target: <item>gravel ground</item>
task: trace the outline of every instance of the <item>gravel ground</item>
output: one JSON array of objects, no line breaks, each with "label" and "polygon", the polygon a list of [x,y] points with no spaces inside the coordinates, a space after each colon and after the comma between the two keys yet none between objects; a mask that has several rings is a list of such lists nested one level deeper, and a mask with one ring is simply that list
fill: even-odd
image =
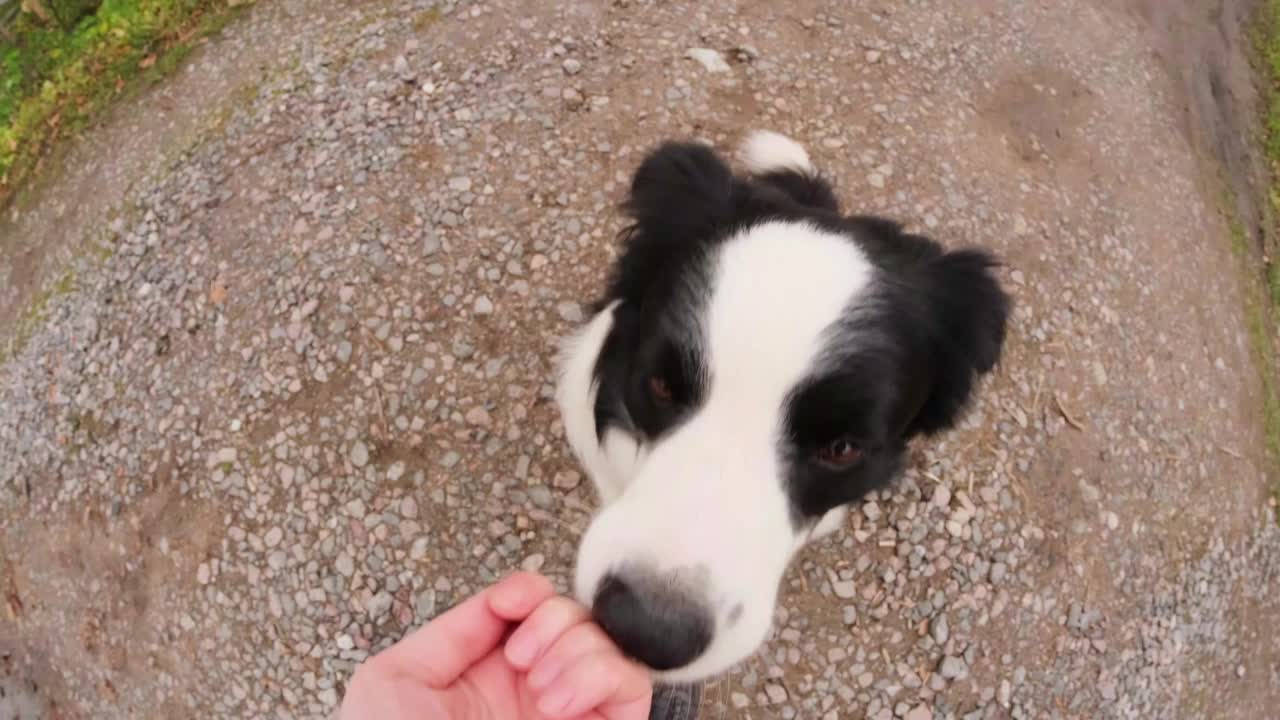
[{"label": "gravel ground", "polygon": [[[756,657],[706,688],[705,718],[1261,718],[1280,706],[1279,532],[1266,497],[1258,392],[1227,228],[1176,111],[1180,99],[1151,54],[1137,16],[1086,1],[864,4],[626,2],[361,3],[351,6],[275,0],[204,51],[181,82],[228,70],[254,37],[278,40],[209,111],[216,120],[180,151],[139,169],[114,209],[65,223],[38,207],[9,219],[70,254],[75,290],[49,298],[46,322],[0,370],[0,588],[9,622],[0,626],[0,688],[56,717],[328,717],[354,664],[514,567],[544,572],[565,589],[593,494],[567,453],[551,398],[555,339],[581,321],[613,253],[617,200],[644,150],[665,137],[700,137],[727,148],[750,128],[782,130],[805,143],[851,209],[895,215],[948,243],[975,242],[1001,252],[1018,306],[1004,364],[962,429],[918,447],[903,481],[857,507],[846,530],[804,552],[786,578],[774,636]],[[323,20],[295,22],[323,5]],[[95,251],[70,252],[87,235]]]}]

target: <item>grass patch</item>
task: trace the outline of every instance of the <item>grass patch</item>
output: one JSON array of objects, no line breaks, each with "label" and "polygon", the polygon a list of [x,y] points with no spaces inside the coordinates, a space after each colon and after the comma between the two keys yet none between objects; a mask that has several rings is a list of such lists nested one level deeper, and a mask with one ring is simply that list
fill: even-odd
[{"label": "grass patch", "polygon": [[[1256,30],[1256,48],[1261,64],[1262,81],[1260,85],[1264,101],[1264,143],[1271,184],[1268,221],[1261,251],[1265,271],[1258,282],[1248,282],[1246,288],[1246,322],[1263,380],[1266,446],[1271,463],[1272,497],[1280,505],[1280,474],[1276,470],[1280,465],[1280,400],[1277,396],[1276,366],[1276,322],[1280,317],[1280,230],[1275,219],[1280,218],[1280,0],[1262,0]],[[1233,246],[1251,279],[1256,276],[1257,254],[1249,245],[1246,231],[1236,221],[1232,226]],[[1280,509],[1275,514],[1280,523]]]},{"label": "grass patch", "polygon": [[78,3],[96,9],[78,18],[57,13],[69,0],[40,0],[39,6],[47,10],[22,12],[0,31],[0,206],[7,205],[19,188],[42,168],[42,161],[58,140],[74,135],[93,122],[115,102],[173,72],[201,39],[221,30],[240,8],[247,7],[253,0],[104,0]]}]

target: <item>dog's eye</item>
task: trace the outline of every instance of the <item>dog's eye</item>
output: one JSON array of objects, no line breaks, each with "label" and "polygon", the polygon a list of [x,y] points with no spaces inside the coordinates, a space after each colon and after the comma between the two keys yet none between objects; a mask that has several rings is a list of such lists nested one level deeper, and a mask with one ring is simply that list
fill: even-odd
[{"label": "dog's eye", "polygon": [[862,459],[863,451],[845,436],[834,441],[819,451],[817,457],[823,464],[836,469],[847,469]]},{"label": "dog's eye", "polygon": [[649,391],[654,401],[663,406],[671,404],[673,400],[673,394],[670,386],[664,378],[656,375],[649,377],[648,382]]}]

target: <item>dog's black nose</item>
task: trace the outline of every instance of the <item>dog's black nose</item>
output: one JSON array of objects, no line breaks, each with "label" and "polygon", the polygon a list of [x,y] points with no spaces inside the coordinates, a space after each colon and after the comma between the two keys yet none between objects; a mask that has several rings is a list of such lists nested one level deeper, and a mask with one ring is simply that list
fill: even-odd
[{"label": "dog's black nose", "polygon": [[678,590],[657,583],[629,582],[614,574],[608,574],[602,581],[593,601],[593,614],[596,621],[624,653],[658,671],[680,668],[693,662],[710,644],[714,622],[712,615],[701,603]]}]

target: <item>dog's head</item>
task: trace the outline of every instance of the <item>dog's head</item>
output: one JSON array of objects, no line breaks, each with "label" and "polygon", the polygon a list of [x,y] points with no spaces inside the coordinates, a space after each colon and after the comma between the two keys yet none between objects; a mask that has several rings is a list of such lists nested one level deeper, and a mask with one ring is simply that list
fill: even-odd
[{"label": "dog's head", "polygon": [[901,465],[908,439],[951,427],[969,398],[977,376],[993,368],[1002,347],[1009,302],[992,273],[993,258],[977,250],[949,251],[884,219],[841,216],[831,187],[815,173],[804,150],[783,136],[758,132],[743,148],[749,174],[738,178],[711,149],[698,144],[666,144],[651,153],[636,172],[626,208],[633,221],[598,314],[567,345],[558,397],[570,443],[606,502],[582,540],[574,590],[620,647],[670,680],[691,680],[717,673],[751,654],[768,634],[783,571],[824,515],[890,482]]}]

